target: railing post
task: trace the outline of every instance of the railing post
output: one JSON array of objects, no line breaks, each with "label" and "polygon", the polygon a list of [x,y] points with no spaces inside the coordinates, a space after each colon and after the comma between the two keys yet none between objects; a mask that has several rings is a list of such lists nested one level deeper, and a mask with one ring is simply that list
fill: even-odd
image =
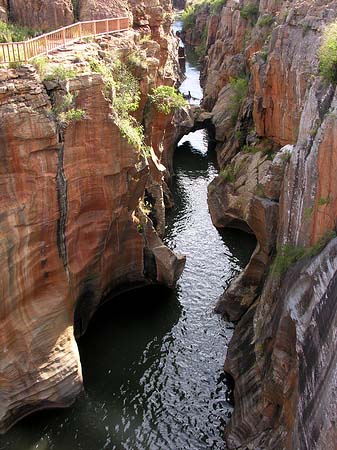
[{"label": "railing post", "polygon": [[96,21],[94,21],[94,36],[96,37],[97,32],[96,25]]},{"label": "railing post", "polygon": [[109,22],[107,18],[106,20],[106,32],[108,35],[109,31]]},{"label": "railing post", "polygon": [[25,40],[23,44],[24,52],[24,57],[26,63],[28,61],[27,54],[27,43]]},{"label": "railing post", "polygon": [[83,23],[79,22],[79,32],[80,38],[82,41],[82,24]]},{"label": "railing post", "polygon": [[62,30],[62,35],[64,46],[65,48],[66,46],[66,33],[64,27]]},{"label": "railing post", "polygon": [[[45,45],[46,53],[48,56],[48,41],[46,36],[45,35],[44,39]],[[35,54],[34,56],[36,56]]]},{"label": "railing post", "polygon": [[117,18],[117,22],[116,29],[118,32],[121,28],[120,23],[120,18]]}]

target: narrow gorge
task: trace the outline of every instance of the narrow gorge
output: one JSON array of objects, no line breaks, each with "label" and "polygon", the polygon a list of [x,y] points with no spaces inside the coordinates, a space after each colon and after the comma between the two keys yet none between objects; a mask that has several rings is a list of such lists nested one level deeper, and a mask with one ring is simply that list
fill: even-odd
[{"label": "narrow gorge", "polygon": [[200,449],[337,450],[337,282],[337,191],[333,180],[337,148],[337,0],[162,0],[60,0],[0,0],[0,42],[20,41],[80,21],[91,21],[126,16],[131,26],[124,32],[77,38],[73,44],[27,61],[0,65],[0,252],[1,256],[0,357],[0,450],[59,449],[195,450]]}]

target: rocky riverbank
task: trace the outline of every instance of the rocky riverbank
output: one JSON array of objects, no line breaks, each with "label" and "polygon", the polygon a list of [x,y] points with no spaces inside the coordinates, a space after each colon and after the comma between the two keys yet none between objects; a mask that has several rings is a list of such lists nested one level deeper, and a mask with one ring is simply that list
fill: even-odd
[{"label": "rocky riverbank", "polygon": [[235,411],[226,431],[228,448],[295,449],[335,449],[336,435],[336,356],[335,352],[337,311],[334,291],[337,277],[335,226],[337,203],[332,172],[336,159],[336,84],[321,76],[318,54],[327,25],[336,21],[336,2],[236,1],[229,0],[222,9],[213,45],[207,51],[203,73],[204,94],[203,107],[212,114],[221,173],[209,186],[209,204],[214,223],[217,227],[237,227],[256,234],[258,245],[246,269],[229,287],[219,301],[217,311],[238,322],[225,365],[235,380]]}]

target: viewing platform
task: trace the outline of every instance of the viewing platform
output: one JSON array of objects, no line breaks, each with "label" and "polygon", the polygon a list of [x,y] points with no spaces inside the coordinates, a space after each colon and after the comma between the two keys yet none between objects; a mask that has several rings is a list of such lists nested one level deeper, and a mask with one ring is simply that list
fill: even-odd
[{"label": "viewing platform", "polygon": [[129,17],[119,17],[99,20],[95,20],[79,22],[70,25],[25,41],[16,42],[0,43],[0,64],[19,62],[27,62],[36,56],[45,55],[55,50],[63,48],[79,40],[86,38],[91,38],[104,35],[126,31],[129,29]]}]

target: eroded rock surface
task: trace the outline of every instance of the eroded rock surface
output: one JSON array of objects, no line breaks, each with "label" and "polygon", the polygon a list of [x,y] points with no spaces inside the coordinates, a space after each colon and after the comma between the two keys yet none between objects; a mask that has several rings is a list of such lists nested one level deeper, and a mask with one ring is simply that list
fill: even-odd
[{"label": "eroded rock surface", "polygon": [[[233,416],[226,429],[228,447],[232,449],[256,448],[270,450],[334,450],[336,446],[336,409],[337,371],[334,347],[336,340],[336,239],[331,240],[335,234],[337,210],[333,171],[336,163],[336,87],[319,78],[317,53],[324,27],[336,19],[336,1],[298,1],[294,2],[274,1],[233,2],[229,0],[223,9],[214,44],[208,51],[203,79],[205,90],[203,106],[211,112],[217,142],[218,158],[222,171],[209,187],[209,204],[215,226],[248,227],[257,237],[258,245],[246,269],[227,289],[218,305],[220,312],[238,321],[225,364],[235,381],[235,407]],[[272,156],[273,162],[256,159],[262,146]],[[256,6],[255,13],[247,16],[241,13],[248,4]],[[272,204],[275,211],[272,216],[267,214],[266,206]],[[267,270],[277,253],[275,266]],[[260,175],[259,164],[266,169]]]},{"label": "eroded rock surface", "polygon": [[226,227],[238,228],[255,235],[257,240],[257,246],[246,268],[232,283],[220,299],[216,307],[217,312],[224,314],[232,321],[238,321],[251,305],[258,295],[258,290],[262,285],[263,278],[270,262],[270,257],[275,248],[278,217],[278,203],[286,160],[283,155],[290,150],[286,147],[283,151],[276,155],[272,161],[260,151],[254,154],[240,153],[232,160],[231,165],[220,174],[209,186],[209,195],[208,200],[211,217],[214,225],[219,228]]},{"label": "eroded rock surface", "polygon": [[70,24],[74,22],[73,5],[71,0],[30,0],[26,1],[18,0],[9,0],[9,8],[11,20],[21,25],[40,30],[47,31],[62,27]]},{"label": "eroded rock surface", "polygon": [[128,0],[117,0],[112,1],[102,0],[78,0],[78,15],[80,20],[86,20],[101,19],[115,17],[127,16],[129,13]]},{"label": "eroded rock surface", "polygon": [[[0,361],[0,432],[5,431],[22,417],[38,409],[49,407],[65,407],[72,403],[82,388],[81,367],[74,335],[82,335],[91,317],[103,298],[112,297],[124,289],[151,283],[161,283],[172,287],[183,270],[185,259],[164,246],[158,235],[165,225],[163,217],[164,212],[165,168],[162,163],[171,149],[170,130],[171,113],[163,122],[151,105],[146,105],[152,116],[146,127],[156,127],[157,133],[148,144],[154,146],[147,155],[128,141],[121,131],[102,75],[91,70],[85,59],[89,55],[104,62],[116,58],[128,58],[129,53],[136,50],[149,64],[143,69],[135,64],[134,71],[143,70],[140,84],[142,99],[136,117],[142,122],[148,93],[154,84],[163,84],[162,72],[168,85],[176,82],[175,41],[164,35],[157,12],[158,26],[153,33],[159,43],[149,37],[139,48],[140,36],[132,31],[120,37],[99,39],[97,43],[77,45],[50,58],[50,64],[79,70],[78,74],[64,81],[56,76],[43,84],[32,66],[24,66],[18,70],[0,69],[0,130],[1,238],[0,243],[1,267],[0,346],[2,350]],[[81,115],[76,120],[62,121],[60,113],[68,104]],[[152,222],[143,207],[144,199],[149,192],[153,193],[151,214],[158,223]]]}]

